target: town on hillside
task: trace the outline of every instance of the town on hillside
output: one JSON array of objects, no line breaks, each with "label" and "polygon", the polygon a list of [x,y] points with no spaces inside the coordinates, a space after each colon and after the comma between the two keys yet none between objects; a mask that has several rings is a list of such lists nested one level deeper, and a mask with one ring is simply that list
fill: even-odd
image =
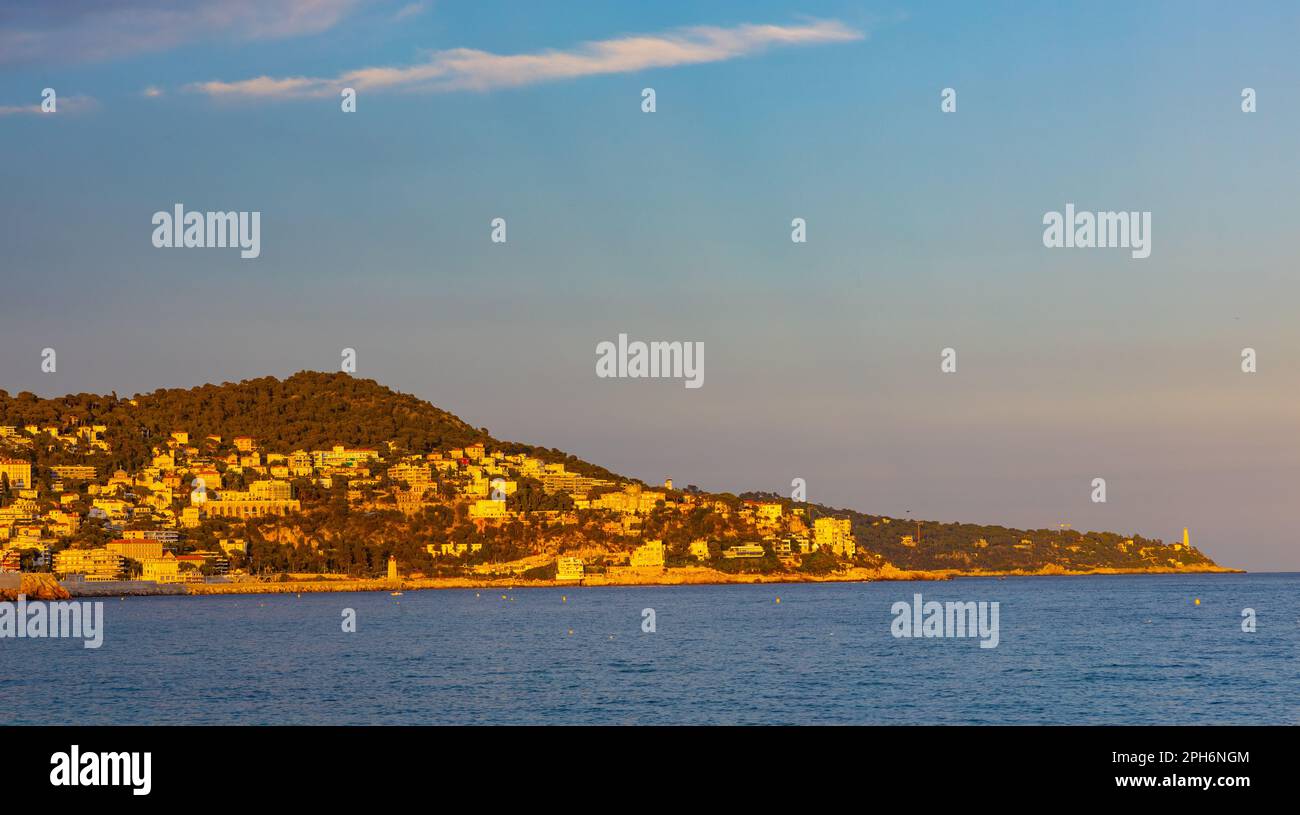
[{"label": "town on hillside", "polygon": [[514,579],[595,583],[699,581],[750,575],[779,579],[870,579],[887,574],[1222,570],[1184,538],[1181,543],[1106,532],[1034,530],[867,515],[767,493],[717,493],[632,480],[554,449],[504,442],[425,401],[347,375],[301,372],[283,380],[271,377],[126,398],[82,393],[52,400],[0,391],[0,573],[51,573],[65,584],[110,591],[115,582],[190,591],[200,584],[286,583],[327,579]]},{"label": "town on hillside", "polygon": [[[251,436],[194,438],[180,428],[154,447],[152,462],[137,471],[101,473],[91,464],[54,465],[43,471],[22,454],[36,442],[91,454],[108,450],[104,426],[89,424],[70,431],[54,426],[0,427],[0,568],[6,571],[53,571],[63,582],[146,580],[160,584],[263,579],[269,573],[345,570],[354,576],[378,576],[393,555],[406,575],[421,576],[472,570],[580,581],[591,571],[665,569],[671,564],[776,561],[790,568],[854,562],[859,554],[848,517],[808,517],[808,508],[790,502],[745,500],[674,489],[670,479],[660,488],[581,475],[525,453],[503,454],[479,444],[438,452],[398,455],[393,450],[336,445],[324,450],[268,451]],[[376,523],[377,537],[348,540],[311,518],[341,511],[359,518],[402,519],[420,547],[387,545],[368,559],[330,558],[331,553],[359,542],[396,544],[388,523]],[[276,558],[282,547],[311,550],[316,556]]]}]

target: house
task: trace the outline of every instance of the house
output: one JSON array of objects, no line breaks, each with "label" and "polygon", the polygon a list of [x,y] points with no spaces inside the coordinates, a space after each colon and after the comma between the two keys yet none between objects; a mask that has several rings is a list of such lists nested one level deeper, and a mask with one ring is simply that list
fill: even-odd
[{"label": "house", "polygon": [[7,477],[10,489],[17,489],[30,488],[32,484],[32,468],[29,462],[17,459],[0,458],[0,476]]},{"label": "house", "polygon": [[579,581],[583,579],[585,574],[585,570],[583,560],[578,557],[558,557],[556,561],[556,581]]},{"label": "house", "polygon": [[646,542],[633,551],[630,558],[630,566],[637,568],[663,568],[665,563],[665,549],[662,540],[651,540]]},{"label": "house", "polygon": [[172,553],[168,552],[159,557],[147,560],[142,562],[142,579],[159,583],[179,583],[183,582],[180,572],[180,564]]}]

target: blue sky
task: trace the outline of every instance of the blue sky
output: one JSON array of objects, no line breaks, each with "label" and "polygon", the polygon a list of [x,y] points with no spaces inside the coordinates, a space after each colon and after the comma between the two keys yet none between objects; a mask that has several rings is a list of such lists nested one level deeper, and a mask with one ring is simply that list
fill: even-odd
[{"label": "blue sky", "polygon": [[[338,366],[340,348],[357,348],[359,374],[429,399],[502,437],[558,446],[630,475],[715,489],[788,491],[791,478],[806,478],[810,499],[887,514],[1029,526],[1111,530],[1174,538],[1190,525],[1194,542],[1223,563],[1255,569],[1298,569],[1300,459],[1294,227],[1300,12],[1293,4],[1123,3],[775,3],[219,2],[9,3],[0,14],[0,387],[12,392],[140,391]],[[153,249],[150,216],[179,202],[192,209],[262,211],[262,257],[242,262],[235,251]],[[594,347],[618,335],[706,343],[706,385],[595,378]],[[1070,202],[1082,209],[1151,211],[1154,252],[1140,261],[1119,250],[1045,250],[1041,216]],[[340,113],[336,79],[366,76],[355,115]],[[56,115],[28,112],[49,86],[62,102]],[[957,348],[959,372],[939,375],[941,348]],[[488,241],[491,218],[508,219],[508,244]],[[376,85],[371,67],[423,78]],[[1244,346],[1258,349],[1259,374],[1239,372]],[[790,243],[791,218],[807,218],[809,243]],[[1092,478],[1108,479],[1108,503],[1090,502]],[[58,373],[40,372],[43,347],[59,351]],[[939,112],[942,88],[958,90],[957,113]],[[1258,113],[1241,113],[1241,88],[1257,90]],[[641,113],[643,87],[657,90],[657,113]]]}]

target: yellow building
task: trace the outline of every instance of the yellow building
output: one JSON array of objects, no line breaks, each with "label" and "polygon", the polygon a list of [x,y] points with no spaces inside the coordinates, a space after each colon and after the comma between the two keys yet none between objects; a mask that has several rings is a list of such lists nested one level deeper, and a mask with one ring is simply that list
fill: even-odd
[{"label": "yellow building", "polygon": [[856,542],[851,532],[851,520],[835,518],[824,517],[815,519],[814,526],[814,540],[818,546],[829,546],[835,555],[852,559],[856,550]]},{"label": "yellow building", "polygon": [[502,500],[480,499],[469,506],[468,516],[472,519],[498,519],[507,516],[506,502]]},{"label": "yellow building", "polygon": [[107,543],[106,547],[110,552],[114,552],[125,558],[142,562],[163,557],[163,545],[161,541],[140,539],[132,540],[121,539]]},{"label": "yellow building", "polygon": [[142,579],[159,583],[178,583],[185,582],[180,573],[180,564],[172,553],[168,552],[159,557],[143,561],[142,566]]},{"label": "yellow building", "polygon": [[248,545],[246,539],[223,539],[218,540],[220,550],[229,555],[233,552],[237,552],[246,556],[248,549]]},{"label": "yellow building", "polygon": [[15,459],[0,459],[0,475],[7,476],[10,488],[15,489],[28,488],[32,487],[32,471],[30,462]]},{"label": "yellow building", "polygon": [[61,465],[52,467],[53,471],[59,478],[86,481],[90,481],[97,478],[97,471],[94,466],[74,465]]},{"label": "yellow building", "polygon": [[64,577],[71,575],[82,575],[86,581],[98,581],[115,580],[120,577],[122,569],[122,556],[106,549],[65,549],[55,554],[53,568],[56,573]]},{"label": "yellow building", "polygon": [[[282,516],[301,511],[300,500],[257,500],[242,497],[249,493],[225,493],[222,500],[205,502],[204,507],[207,517],[236,518],[253,518],[271,515]],[[184,512],[198,509],[195,507],[187,507]],[[227,499],[231,495],[239,496],[233,500]]]},{"label": "yellow building", "polygon": [[249,486],[249,495],[253,500],[276,501],[286,501],[292,499],[292,489],[290,483],[286,481],[270,480],[253,481]]},{"label": "yellow building", "polygon": [[644,514],[652,512],[655,508],[658,502],[665,500],[666,494],[662,492],[643,490],[641,485],[630,485],[620,492],[612,492],[601,495],[592,502],[593,507],[599,509],[606,509],[625,514]]},{"label": "yellow building", "polygon": [[689,545],[689,554],[699,560],[706,560],[710,559],[710,552],[708,542],[703,539],[692,541]]},{"label": "yellow building", "polygon": [[646,542],[633,551],[630,558],[630,566],[640,568],[662,568],[665,563],[665,549],[662,540],[651,540]]},{"label": "yellow building", "polygon": [[556,580],[582,580],[585,575],[584,563],[580,557],[558,557],[556,563]]},{"label": "yellow building", "polygon": [[355,467],[368,461],[379,458],[378,450],[368,448],[349,449],[341,445],[335,445],[330,451],[312,451],[311,456],[316,467]]},{"label": "yellow building", "polygon": [[747,558],[760,558],[765,555],[765,551],[761,544],[755,543],[743,543],[731,547],[723,551],[724,557],[728,559]]}]

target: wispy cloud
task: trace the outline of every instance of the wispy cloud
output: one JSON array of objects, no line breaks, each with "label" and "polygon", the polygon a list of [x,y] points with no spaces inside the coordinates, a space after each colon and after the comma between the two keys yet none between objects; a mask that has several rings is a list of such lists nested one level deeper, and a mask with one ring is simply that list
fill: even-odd
[{"label": "wispy cloud", "polygon": [[43,111],[40,101],[25,105],[0,105],[0,116],[21,115],[31,114],[36,115],[56,116],[68,113],[81,113],[96,109],[100,106],[98,102],[94,97],[79,95],[56,97],[56,112],[50,113]]},{"label": "wispy cloud", "polygon": [[417,2],[412,2],[403,6],[395,12],[392,19],[397,21],[420,15],[427,11],[429,7],[427,0],[420,0]]},{"label": "wispy cloud", "polygon": [[243,41],[280,39],[321,33],[335,26],[364,0],[111,0],[10,0],[0,11],[0,64],[89,62],[170,49],[187,43],[220,38]]},{"label": "wispy cloud", "polygon": [[436,51],[425,62],[399,67],[368,67],[329,77],[290,76],[282,77],[263,76],[237,81],[210,81],[189,85],[188,89],[221,98],[257,97],[268,98],[318,97],[337,94],[343,86],[362,90],[483,91],[584,77],[717,62],[753,55],[772,48],[847,42],[863,39],[864,34],[836,20],[819,20],[796,25],[745,24],[729,28],[698,26],[658,34],[634,35],[585,43],[569,50],[551,50],[520,54],[497,54],[468,48]]}]

